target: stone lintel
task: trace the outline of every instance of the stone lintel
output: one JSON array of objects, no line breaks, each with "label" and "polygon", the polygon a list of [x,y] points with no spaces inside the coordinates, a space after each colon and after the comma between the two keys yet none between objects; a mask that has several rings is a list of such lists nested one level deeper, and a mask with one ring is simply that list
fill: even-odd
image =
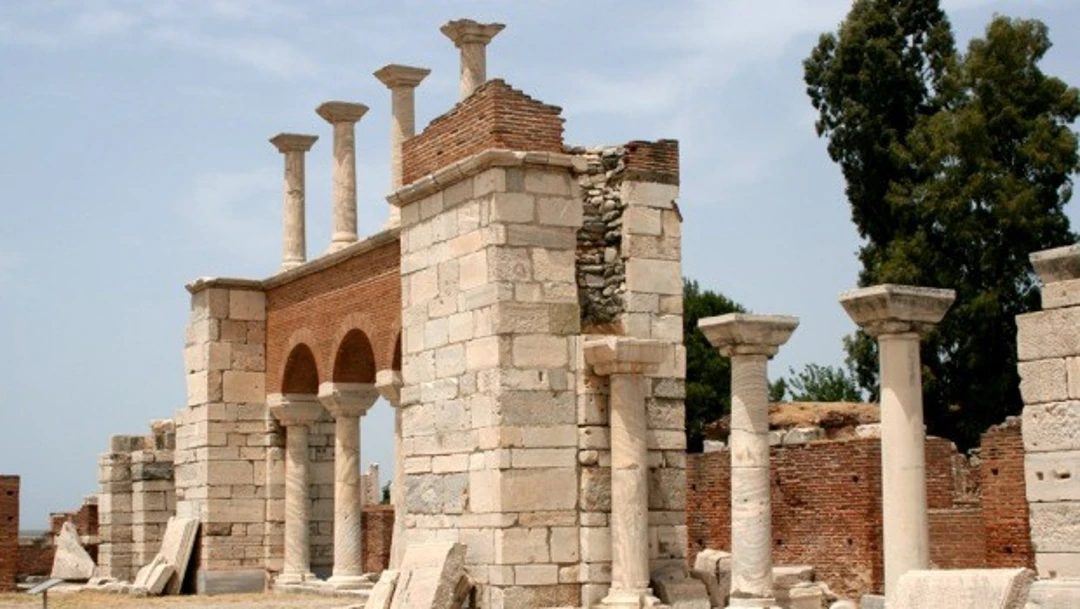
[{"label": "stone lintel", "polygon": [[358,383],[324,382],[319,385],[318,394],[318,399],[335,418],[342,417],[362,417],[373,405],[380,395],[373,383]]},{"label": "stone lintel", "polygon": [[1054,283],[1067,280],[1080,278],[1080,243],[1067,246],[1031,253],[1028,258],[1044,284]]},{"label": "stone lintel", "polygon": [[264,291],[265,287],[261,281],[257,280],[234,278],[200,277],[191,282],[185,284],[185,289],[192,294],[196,294],[205,290],[213,288],[220,288],[234,290]]},{"label": "stone lintel", "polygon": [[497,23],[483,24],[470,19],[460,19],[450,21],[440,27],[440,31],[445,35],[459,48],[464,44],[477,43],[486,45],[500,32],[505,28],[504,24]]},{"label": "stone lintel", "polygon": [[402,207],[435,193],[461,181],[472,177],[494,167],[516,167],[529,166],[562,168],[571,169],[576,172],[583,172],[587,170],[587,163],[584,158],[568,154],[548,152],[528,152],[503,149],[490,149],[470,156],[446,166],[433,173],[414,181],[386,197],[391,205]]},{"label": "stone lintel", "polygon": [[301,134],[287,133],[279,133],[269,140],[281,153],[294,152],[308,152],[318,139],[318,136]]},{"label": "stone lintel", "polygon": [[839,298],[841,304],[852,320],[871,336],[910,333],[924,334],[941,321],[955,299],[955,290],[890,284],[884,284],[875,286],[843,292]]},{"label": "stone lintel", "polygon": [[593,367],[596,374],[603,376],[615,374],[633,374],[642,375],[655,373],[663,361],[668,357],[671,345],[660,340],[612,336],[606,336],[588,340],[584,346],[585,361]]},{"label": "stone lintel", "polygon": [[403,378],[400,370],[387,369],[377,371],[375,386],[381,396],[389,402],[392,406],[397,407],[400,405],[400,392],[403,385]]},{"label": "stone lintel", "polygon": [[316,112],[318,115],[331,124],[342,123],[354,123],[360,120],[368,111],[368,107],[364,104],[340,101],[327,101],[317,107]]},{"label": "stone lintel", "polygon": [[321,416],[324,408],[315,394],[282,394],[278,393],[267,395],[267,406],[271,413],[285,427],[296,425],[310,425]]},{"label": "stone lintel", "polygon": [[430,74],[431,70],[426,68],[415,67],[396,64],[388,64],[373,73],[375,77],[392,90],[399,88],[415,88]]},{"label": "stone lintel", "polygon": [[739,355],[760,355],[771,356],[776,354],[780,346],[786,343],[799,324],[799,318],[791,316],[757,315],[741,313],[733,313],[725,315],[700,319],[698,325],[700,329],[710,343],[726,356]]}]

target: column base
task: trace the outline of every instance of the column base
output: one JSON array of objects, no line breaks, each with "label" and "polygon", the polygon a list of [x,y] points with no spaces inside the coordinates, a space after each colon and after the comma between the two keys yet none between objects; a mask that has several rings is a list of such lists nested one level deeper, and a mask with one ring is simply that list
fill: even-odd
[{"label": "column base", "polygon": [[777,603],[775,598],[729,598],[727,609],[745,609],[749,608],[758,609],[781,609]]},{"label": "column base", "polygon": [[372,582],[366,577],[362,575],[333,575],[324,583],[329,587],[339,590],[357,590],[372,587]]},{"label": "column base", "polygon": [[302,583],[319,581],[317,577],[313,573],[307,572],[309,573],[286,572],[278,575],[274,581],[276,585],[293,585]]},{"label": "column base", "polygon": [[608,594],[600,603],[599,607],[606,609],[632,609],[655,608],[667,607],[657,598],[652,595],[652,588],[643,588],[639,589],[611,589]]}]

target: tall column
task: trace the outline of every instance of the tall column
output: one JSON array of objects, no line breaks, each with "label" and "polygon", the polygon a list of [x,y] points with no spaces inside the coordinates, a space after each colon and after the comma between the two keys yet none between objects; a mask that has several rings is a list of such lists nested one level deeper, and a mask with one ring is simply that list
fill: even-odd
[{"label": "tall column", "polygon": [[363,577],[362,532],[361,524],[363,491],[360,474],[360,420],[380,396],[372,383],[340,383],[330,382],[319,385],[319,399],[335,419],[334,469],[335,473],[334,500],[334,559],[332,575],[328,582],[339,589],[360,588],[367,582]]},{"label": "tall column", "polygon": [[655,373],[672,347],[662,341],[621,337],[605,337],[587,342],[584,348],[585,359],[597,375],[610,376],[611,491],[612,582],[607,596],[600,602],[604,608],[623,609],[659,606],[659,600],[653,596],[649,583],[648,504],[647,431],[645,407],[645,375]]},{"label": "tall column", "polygon": [[315,580],[310,568],[310,552],[309,529],[311,506],[309,494],[310,481],[308,463],[308,433],[310,426],[320,415],[323,409],[316,396],[304,394],[273,394],[266,397],[271,412],[286,429],[285,496],[285,543],[284,568],[276,582],[287,584]]},{"label": "tall column", "polygon": [[460,51],[461,55],[460,76],[460,94],[462,100],[470,96],[472,92],[487,80],[486,71],[486,47],[495,36],[505,28],[504,24],[495,23],[487,24],[482,24],[469,19],[462,19],[448,22],[440,28],[441,32],[449,38]]},{"label": "tall column", "polygon": [[311,135],[280,133],[269,140],[284,156],[284,200],[283,223],[283,259],[281,268],[282,272],[301,265],[306,261],[305,212],[305,153],[309,151],[318,138]]},{"label": "tall column", "polygon": [[391,488],[391,502],[394,508],[394,526],[391,545],[390,568],[395,569],[399,568],[406,546],[406,527],[404,453],[402,435],[402,416],[400,394],[403,383],[401,372],[397,370],[388,369],[378,371],[376,378],[376,387],[381,395],[395,409],[394,428],[394,467]]},{"label": "tall column", "polygon": [[369,109],[363,104],[335,101],[329,101],[320,105],[316,110],[319,115],[333,126],[334,141],[333,146],[334,163],[333,180],[334,185],[333,206],[333,229],[332,240],[329,251],[335,252],[357,241],[357,204],[355,142],[355,123],[359,121]]},{"label": "tall column", "polygon": [[[376,71],[374,75],[391,90],[391,105],[392,117],[390,138],[391,158],[391,190],[396,191],[403,186],[403,158],[402,147],[405,140],[415,135],[415,89],[426,76],[431,73],[429,69],[394,64],[390,64]],[[400,225],[400,209],[396,206],[390,205],[391,213],[386,227],[395,227]]]},{"label": "tall column", "polygon": [[730,454],[731,458],[731,562],[731,586],[729,607],[777,607],[773,590],[772,563],[770,452],[768,433],[768,385],[767,362],[790,337],[800,322],[795,317],[731,314],[699,320],[699,327],[710,343],[732,361]]},{"label": "tall column", "polygon": [[897,580],[907,571],[930,568],[927,504],[920,348],[920,337],[931,330],[944,316],[955,298],[955,291],[897,285],[881,285],[842,293],[839,301],[850,317],[869,335],[877,338],[879,347],[881,396],[881,437],[884,566],[886,603],[895,592]]}]

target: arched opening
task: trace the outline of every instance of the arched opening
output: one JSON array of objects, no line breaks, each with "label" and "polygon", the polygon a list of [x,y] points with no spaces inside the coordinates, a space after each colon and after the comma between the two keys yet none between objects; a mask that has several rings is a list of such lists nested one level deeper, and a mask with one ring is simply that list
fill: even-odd
[{"label": "arched opening", "polygon": [[373,349],[367,335],[362,331],[354,329],[348,332],[342,340],[335,356],[332,378],[334,382],[351,383],[374,383],[376,374],[376,367]]},{"label": "arched opening", "polygon": [[402,368],[402,354],[401,333],[399,330],[395,344],[392,359],[392,369],[400,371]]},{"label": "arched opening", "polygon": [[319,381],[316,360],[310,348],[304,344],[299,344],[293,348],[286,361],[281,392],[285,394],[317,394]]}]

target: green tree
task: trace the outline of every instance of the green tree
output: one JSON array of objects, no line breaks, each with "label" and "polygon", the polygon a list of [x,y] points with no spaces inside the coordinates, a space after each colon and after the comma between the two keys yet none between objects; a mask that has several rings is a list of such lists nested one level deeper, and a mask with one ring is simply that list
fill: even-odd
[{"label": "green tree", "polygon": [[687,357],[686,384],[686,424],[688,452],[702,452],[705,426],[730,411],[730,361],[719,354],[697,327],[699,319],[736,312],[744,312],[743,308],[721,294],[701,289],[696,281],[684,279],[684,342]]},{"label": "green tree", "polygon": [[[829,152],[844,170],[854,222],[867,243],[861,250],[860,285],[900,283],[956,289],[958,298],[943,323],[922,342],[926,420],[930,432],[952,438],[966,447],[977,443],[980,432],[1021,408],[1016,368],[1015,315],[1037,308],[1038,294],[1027,256],[1030,252],[1074,241],[1062,208],[1072,195],[1071,175],[1079,168],[1076,137],[1070,127],[1080,113],[1078,91],[1041,71],[1039,63],[1051,46],[1047,29],[1041,22],[996,17],[963,56],[951,50],[951,32],[936,0],[907,1],[859,0],[836,35],[824,35],[805,65],[810,98],[820,113],[818,133],[829,138]],[[934,60],[922,63],[897,61],[895,48],[897,31],[879,24],[916,9],[935,17],[933,28],[906,33],[907,50]],[[870,338],[858,333],[844,341],[860,386],[876,395],[877,373],[876,347]],[[868,109],[894,93],[884,83],[924,83],[921,97],[915,87],[900,96],[914,111],[895,124],[867,119]],[[877,137],[882,147],[866,146]]]},{"label": "green tree", "polygon": [[862,401],[863,395],[857,384],[854,375],[840,367],[826,366],[811,363],[806,365],[802,371],[797,373],[794,369],[789,368],[789,376],[781,381],[786,392],[784,396],[792,401],[819,402],[855,402]]}]

